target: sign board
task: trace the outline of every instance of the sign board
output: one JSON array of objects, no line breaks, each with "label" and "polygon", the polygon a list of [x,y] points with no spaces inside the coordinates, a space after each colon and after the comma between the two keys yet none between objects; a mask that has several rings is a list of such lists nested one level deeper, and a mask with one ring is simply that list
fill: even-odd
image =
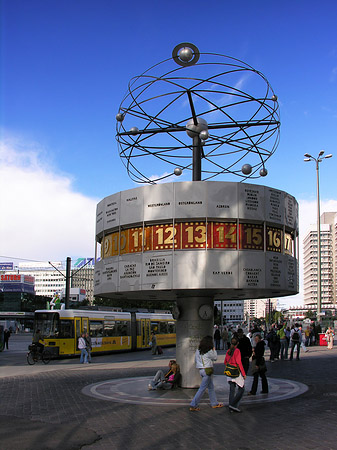
[{"label": "sign board", "polygon": [[12,262],[8,262],[6,263],[0,263],[0,271],[9,271],[14,269],[14,263]]}]

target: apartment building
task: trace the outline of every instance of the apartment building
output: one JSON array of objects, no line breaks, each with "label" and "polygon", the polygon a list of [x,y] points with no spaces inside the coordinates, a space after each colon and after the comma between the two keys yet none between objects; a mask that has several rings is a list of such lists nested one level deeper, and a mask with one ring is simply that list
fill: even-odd
[{"label": "apartment building", "polygon": [[[321,225],[320,229],[321,245],[321,300],[322,312],[325,304],[327,306],[336,303],[337,253],[337,212],[329,212],[321,214]],[[317,261],[317,225],[311,225],[310,228],[303,241],[303,261],[304,305],[317,305],[317,270],[318,266]]]}]

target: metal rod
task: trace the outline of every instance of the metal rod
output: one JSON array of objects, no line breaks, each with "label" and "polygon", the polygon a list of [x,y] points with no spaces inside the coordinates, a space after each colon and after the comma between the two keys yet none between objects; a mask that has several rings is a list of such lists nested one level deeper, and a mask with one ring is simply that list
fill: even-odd
[{"label": "metal rod", "polygon": [[[244,128],[256,126],[265,126],[278,125],[281,123],[278,121],[257,121],[255,122],[240,122],[225,124],[214,124],[208,125],[208,129],[236,128]],[[180,126],[176,126],[163,128],[157,128],[140,130],[136,132],[134,131],[130,131],[120,132],[116,134],[119,136],[140,135],[145,134],[156,134],[161,133],[186,131],[187,130],[186,126]]]},{"label": "metal rod", "polygon": [[198,135],[193,137],[193,181],[201,181],[201,152],[202,150],[201,141]]},{"label": "metal rod", "polygon": [[319,178],[319,163],[321,159],[317,158],[316,163],[317,185],[317,321],[321,321],[321,242],[320,221],[320,201]]},{"label": "metal rod", "polygon": [[198,124],[198,122],[195,110],[191,93],[188,89],[187,92],[187,93],[189,101],[192,114],[193,121],[195,126],[199,125]]},{"label": "metal rod", "polygon": [[66,262],[66,278],[65,297],[65,309],[69,309],[70,288],[71,272],[71,258],[69,257],[67,257]]}]

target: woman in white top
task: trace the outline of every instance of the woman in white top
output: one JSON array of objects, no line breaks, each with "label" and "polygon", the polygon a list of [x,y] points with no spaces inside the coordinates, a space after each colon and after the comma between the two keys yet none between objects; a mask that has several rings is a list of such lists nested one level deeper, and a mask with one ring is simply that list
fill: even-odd
[{"label": "woman in white top", "polygon": [[87,344],[85,340],[85,333],[82,333],[82,334],[78,341],[78,347],[80,351],[81,349],[80,363],[88,364],[88,353],[86,348],[87,346]]},{"label": "woman in white top", "polygon": [[224,406],[222,403],[218,403],[216,397],[213,381],[213,364],[217,357],[217,353],[213,345],[213,340],[212,336],[206,336],[200,341],[199,347],[196,351],[195,356],[196,368],[199,369],[200,376],[202,377],[202,381],[200,386],[196,394],[190,404],[190,411],[200,411],[199,403],[206,389],[208,389],[208,392],[212,408],[220,408]]}]

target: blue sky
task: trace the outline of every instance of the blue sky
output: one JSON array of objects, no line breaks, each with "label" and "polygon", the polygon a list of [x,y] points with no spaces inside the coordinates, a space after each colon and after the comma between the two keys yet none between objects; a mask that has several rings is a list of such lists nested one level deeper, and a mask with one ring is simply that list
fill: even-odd
[{"label": "blue sky", "polygon": [[[130,79],[160,61],[170,57],[173,49],[179,42],[192,42],[203,52],[221,53],[243,60],[265,75],[279,98],[281,121],[281,141],[275,154],[268,163],[268,175],[261,183],[289,192],[304,204],[302,221],[315,220],[316,179],[314,163],[303,163],[303,154],[308,152],[316,156],[321,149],[335,156],[321,164],[321,195],[323,207],[336,208],[337,197],[335,177],[337,161],[337,3],[333,0],[321,2],[310,0],[274,2],[268,1],[170,1],[116,2],[110,0],[1,0],[1,121],[0,186],[2,194],[1,209],[13,219],[0,226],[1,236],[16,232],[16,242],[2,241],[0,254],[37,260],[84,256],[93,254],[95,204],[100,199],[115,192],[134,187],[119,159],[115,137],[115,116]],[[64,228],[65,216],[69,218],[76,237],[69,236],[69,228]],[[70,202],[74,205],[69,211],[65,205]],[[156,173],[155,160],[152,171]]]}]

